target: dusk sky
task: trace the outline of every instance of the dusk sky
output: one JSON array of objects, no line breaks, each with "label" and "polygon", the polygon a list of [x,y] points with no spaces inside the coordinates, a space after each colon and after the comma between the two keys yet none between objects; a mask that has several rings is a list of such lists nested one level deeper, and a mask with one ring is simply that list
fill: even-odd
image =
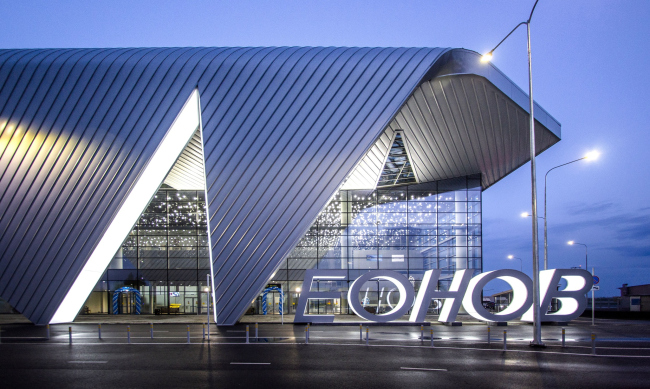
[{"label": "dusk sky", "polygon": [[[601,158],[593,162],[580,161],[548,174],[549,268],[585,267],[584,246],[567,246],[568,239],[589,245],[589,267],[594,266],[601,279],[601,290],[596,296],[616,296],[621,284],[650,284],[650,203],[647,199],[650,180],[646,150],[650,144],[650,116],[645,97],[650,88],[650,22],[650,1],[540,0],[531,23],[534,99],[562,124],[562,141],[537,158],[539,214],[543,216],[544,174],[552,167],[581,157],[590,150],[600,150]],[[462,47],[483,53],[492,49],[516,24],[527,19],[534,0],[500,1],[282,1],[70,1],[44,1],[1,2],[0,48],[227,46],[369,46]],[[530,168],[527,164],[483,193],[483,269],[519,268],[519,262],[506,259],[509,254],[522,258],[524,273],[532,274],[531,220],[519,214],[531,211]],[[521,27],[494,54],[493,63],[527,92],[526,28]],[[543,225],[540,221],[540,261],[543,257]]]}]

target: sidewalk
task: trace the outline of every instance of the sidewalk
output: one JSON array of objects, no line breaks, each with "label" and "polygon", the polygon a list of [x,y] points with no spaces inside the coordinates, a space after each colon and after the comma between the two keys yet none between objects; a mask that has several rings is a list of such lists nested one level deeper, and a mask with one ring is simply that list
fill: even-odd
[{"label": "sidewalk", "polygon": [[[207,315],[203,314],[199,315],[186,314],[170,315],[153,315],[149,314],[137,315],[127,315],[89,314],[87,315],[79,315],[74,321],[74,323],[81,324],[146,324],[150,323],[171,324],[199,324],[207,322]],[[356,325],[411,326],[428,325],[431,323],[438,325],[437,316],[427,316],[424,323],[412,323],[408,321],[408,316],[405,316],[400,319],[387,323],[375,323],[364,320],[355,315],[335,315],[334,322],[325,324],[326,325]],[[281,315],[244,315],[238,322],[244,324],[251,323],[280,324],[282,320]],[[21,324],[30,324],[31,322],[21,314],[0,314],[0,325]],[[456,320],[464,325],[486,325],[485,322],[481,322],[468,315],[459,314]],[[294,314],[289,315],[284,315],[284,324],[293,324],[294,318]],[[513,321],[508,324],[512,325],[525,324],[517,321]],[[213,323],[213,315],[209,320]]]}]

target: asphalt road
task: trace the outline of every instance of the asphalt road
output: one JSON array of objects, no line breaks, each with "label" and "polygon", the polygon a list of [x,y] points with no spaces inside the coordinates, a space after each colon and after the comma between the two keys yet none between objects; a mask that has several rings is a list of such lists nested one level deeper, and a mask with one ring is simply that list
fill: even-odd
[{"label": "asphalt road", "polygon": [[[97,326],[73,325],[73,344],[69,344],[68,326],[52,326],[49,340],[44,340],[44,328],[31,326],[3,326],[0,348],[0,387],[13,388],[55,387],[60,388],[158,388],[203,387],[326,388],[459,387],[627,387],[650,387],[650,337],[647,323],[610,322],[598,326],[597,356],[591,356],[590,332],[595,328],[580,324],[567,327],[567,347],[562,349],[560,341],[561,327],[543,327],[548,348],[537,351],[528,346],[530,326],[491,327],[492,341],[487,345],[487,326],[434,327],[434,348],[430,347],[429,329],[425,327],[425,338],[420,340],[420,329],[411,327],[370,327],[369,345],[359,338],[359,328],[311,326],[309,344],[305,344],[304,326],[261,325],[259,343],[254,340],[254,326],[250,327],[250,344],[245,344],[245,326],[212,329],[210,344],[203,339],[202,325],[192,326],[188,345],[186,325],[155,325],[153,341],[147,325],[131,326],[131,344],[127,343],[126,325],[102,325],[102,340],[98,339]],[[503,329],[508,330],[508,351],[503,351]]]}]

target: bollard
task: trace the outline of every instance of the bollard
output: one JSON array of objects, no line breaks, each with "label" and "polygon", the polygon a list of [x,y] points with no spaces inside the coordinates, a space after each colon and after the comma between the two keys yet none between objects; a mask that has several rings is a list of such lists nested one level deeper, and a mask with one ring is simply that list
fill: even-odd
[{"label": "bollard", "polygon": [[204,341],[206,336],[205,335],[205,323],[203,323],[203,337]]},{"label": "bollard", "polygon": [[150,323],[150,338],[153,339],[154,339],[153,324],[154,323]]},{"label": "bollard", "polygon": [[98,339],[100,340],[102,339],[101,332],[101,324],[98,324]]},{"label": "bollard", "polygon": [[46,326],[46,339],[49,340],[50,340],[50,326],[48,323]]},{"label": "bollard", "polygon": [[306,326],[305,329],[305,344],[308,344],[309,343],[308,336],[308,326]]},{"label": "bollard", "polygon": [[361,323],[359,326],[360,341],[363,341],[363,328]]},{"label": "bollard", "polygon": [[249,325],[246,325],[246,344],[249,344]]},{"label": "bollard", "polygon": [[130,325],[127,325],[127,340],[129,344],[131,343],[130,330]]},{"label": "bollard", "polygon": [[366,327],[366,346],[370,345],[369,344],[369,327]]},{"label": "bollard", "polygon": [[562,328],[562,348],[565,348],[566,347],[565,342],[565,330],[566,329]]},{"label": "bollard", "polygon": [[504,330],[503,335],[503,350],[506,351],[507,351],[507,330]]},{"label": "bollard", "polygon": [[424,327],[425,326],[421,325],[421,337],[420,335],[421,340],[421,344],[423,344],[424,336]]},{"label": "bollard", "polygon": [[433,328],[431,328],[430,331],[431,348],[434,348],[434,341],[433,332]]},{"label": "bollard", "polygon": [[72,331],[70,326],[69,329],[69,344],[72,344]]},{"label": "bollard", "polygon": [[307,337],[310,338],[310,323],[308,323],[307,326]]},{"label": "bollard", "polygon": [[491,330],[489,326],[487,328],[487,344],[490,345],[491,343],[491,339],[490,334]]},{"label": "bollard", "polygon": [[255,323],[255,336],[257,342],[258,340],[258,323]]},{"label": "bollard", "polygon": [[190,327],[191,326],[187,325],[187,342],[189,345],[190,341]]},{"label": "bollard", "polygon": [[594,333],[592,333],[591,336],[592,350],[591,354],[595,356],[596,354],[596,334]]}]

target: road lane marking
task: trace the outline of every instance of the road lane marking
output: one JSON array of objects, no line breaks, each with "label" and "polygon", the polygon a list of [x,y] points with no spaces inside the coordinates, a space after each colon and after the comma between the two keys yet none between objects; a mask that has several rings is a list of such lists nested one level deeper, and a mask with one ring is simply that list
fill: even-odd
[{"label": "road lane marking", "polygon": [[68,361],[68,363],[75,364],[104,364],[108,362],[109,361]]},{"label": "road lane marking", "polygon": [[272,363],[263,363],[245,362],[232,362],[229,364],[234,365],[269,365]]},{"label": "road lane marking", "polygon": [[449,371],[446,369],[442,369],[426,368],[422,368],[404,367],[400,367],[400,369],[405,370],[413,370],[432,371]]}]

